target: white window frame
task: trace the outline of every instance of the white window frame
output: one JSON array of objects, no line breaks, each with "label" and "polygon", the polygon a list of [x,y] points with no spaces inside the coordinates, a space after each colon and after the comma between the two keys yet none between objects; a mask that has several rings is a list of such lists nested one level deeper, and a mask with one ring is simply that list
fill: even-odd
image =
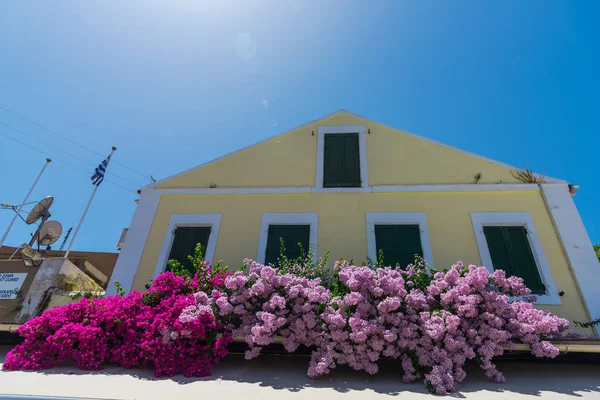
[{"label": "white window frame", "polygon": [[154,277],[165,271],[167,265],[168,259],[174,240],[176,227],[210,227],[211,229],[205,253],[205,258],[207,261],[214,262],[214,256],[220,225],[222,214],[171,214],[155,270]]},{"label": "white window frame", "polygon": [[[546,288],[546,295],[536,295],[537,299],[536,304],[557,305],[562,305],[545,253],[534,224],[532,216],[529,212],[472,212],[471,217],[482,263],[490,272],[494,271],[491,255],[483,229],[484,226],[520,226],[525,227],[531,250],[541,279]],[[511,300],[518,300],[518,298],[511,298]]]},{"label": "white window frame", "polygon": [[429,235],[426,214],[425,212],[396,212],[392,213],[382,212],[370,212],[366,214],[367,242],[368,257],[372,260],[377,260],[377,251],[375,229],[375,225],[418,225],[419,229],[423,256],[430,268],[434,266],[433,254]]},{"label": "white window frame", "polygon": [[264,213],[262,219],[256,263],[264,264],[266,257],[266,252],[268,240],[269,225],[309,225],[309,246],[313,245],[314,254],[313,261],[316,261],[318,250],[318,213]]},{"label": "white window frame", "polygon": [[[316,180],[316,192],[350,192],[352,193],[369,191],[368,176],[367,154],[366,143],[366,129],[365,125],[350,125],[346,126],[318,126],[318,132],[317,155]],[[323,188],[324,172],[324,157],[325,135],[334,134],[346,134],[348,133],[358,133],[359,137],[359,148],[360,170],[361,186],[353,188]]]}]

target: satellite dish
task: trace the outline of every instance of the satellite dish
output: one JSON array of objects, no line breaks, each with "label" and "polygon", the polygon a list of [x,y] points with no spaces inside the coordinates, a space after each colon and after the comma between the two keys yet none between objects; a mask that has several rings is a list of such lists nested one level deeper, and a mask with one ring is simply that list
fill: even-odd
[{"label": "satellite dish", "polygon": [[44,223],[38,233],[36,239],[38,245],[43,246],[48,246],[56,242],[60,237],[62,233],[62,226],[59,221],[52,220]]},{"label": "satellite dish", "polygon": [[43,217],[49,217],[48,209],[50,208],[52,204],[54,199],[52,196],[48,196],[37,203],[27,216],[26,221],[27,224],[33,224],[38,220]]}]

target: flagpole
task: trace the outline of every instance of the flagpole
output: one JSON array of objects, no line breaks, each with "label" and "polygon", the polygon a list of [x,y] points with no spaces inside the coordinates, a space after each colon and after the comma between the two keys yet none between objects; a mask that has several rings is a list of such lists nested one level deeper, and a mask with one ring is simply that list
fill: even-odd
[{"label": "flagpole", "polygon": [[[65,260],[67,258],[70,252],[79,231],[86,215],[88,211],[94,197],[98,189],[99,185],[95,185],[95,187],[85,209],[81,218],[77,226],[70,243],[68,248],[64,256]],[[118,149],[113,146],[110,154],[107,160],[106,167],[107,168],[112,158],[113,153]]]},{"label": "flagpole", "polygon": [[51,161],[51,159],[47,157],[46,162],[34,183],[33,184],[30,189],[22,203],[17,210],[15,215],[9,225],[3,236],[0,240],[0,248],[1,248],[11,229],[16,219],[19,215],[28,199],[32,192],[42,175],[47,166]]}]

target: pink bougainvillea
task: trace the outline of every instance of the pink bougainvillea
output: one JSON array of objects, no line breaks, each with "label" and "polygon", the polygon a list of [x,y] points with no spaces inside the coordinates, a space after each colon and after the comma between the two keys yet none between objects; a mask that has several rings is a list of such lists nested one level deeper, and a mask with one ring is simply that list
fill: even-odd
[{"label": "pink bougainvillea", "polygon": [[[213,270],[205,263],[198,264],[201,269],[194,278],[167,273],[161,274],[146,292],[95,300],[87,300],[50,310],[22,326],[18,331],[25,341],[8,354],[4,369],[38,369],[51,367],[61,361],[71,359],[82,369],[98,369],[107,361],[126,367],[154,367],[156,376],[169,376],[180,373],[190,377],[208,375],[214,364],[227,354],[226,346],[234,336],[248,343],[247,360],[258,356],[263,348],[282,336],[285,349],[292,353],[302,345],[313,349],[308,366],[308,376],[317,377],[327,374],[340,364],[375,375],[380,358],[396,358],[406,383],[421,377],[432,392],[441,394],[457,390],[458,384],[467,376],[464,367],[467,360],[476,360],[488,376],[499,383],[505,379],[492,360],[517,343],[530,343],[534,356],[555,357],[559,352],[547,339],[558,336],[569,327],[567,321],[533,307],[529,291],[520,278],[506,277],[503,271],[488,272],[485,268],[458,263],[445,272],[430,271],[422,262],[404,269],[361,267],[338,262],[330,273],[313,274],[307,264],[282,271],[246,259],[244,272],[223,273],[218,266]],[[519,297],[525,300],[511,302],[510,297]]]},{"label": "pink bougainvillea", "polygon": [[[25,340],[8,353],[3,369],[8,370],[26,369],[37,370],[52,367],[63,361],[72,359],[78,368],[92,370],[101,368],[104,363],[109,362],[128,368],[145,367],[154,367],[156,376],[172,376],[179,373],[189,376],[205,376],[210,374],[214,364],[227,354],[226,348],[232,336],[224,331],[212,314],[212,298],[201,292],[195,294],[202,279],[198,275],[190,279],[168,272],[160,275],[145,293],[134,292],[128,295],[89,300],[83,299],[76,303],[54,308],[24,324],[17,331]],[[218,281],[224,278],[214,276]]]}]

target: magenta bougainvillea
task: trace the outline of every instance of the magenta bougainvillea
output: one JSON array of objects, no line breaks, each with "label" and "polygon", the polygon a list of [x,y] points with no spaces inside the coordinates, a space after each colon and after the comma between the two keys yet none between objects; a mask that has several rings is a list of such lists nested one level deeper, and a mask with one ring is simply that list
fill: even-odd
[{"label": "magenta bougainvillea", "polygon": [[[177,276],[169,271],[158,276],[145,293],[136,292],[123,296],[114,296],[101,299],[83,299],[76,303],[50,309],[41,315],[25,323],[17,331],[25,340],[8,353],[2,369],[9,370],[27,369],[34,370],[50,368],[63,361],[72,359],[78,368],[89,370],[99,369],[107,361],[127,368],[154,367],[156,376],[171,376],[181,373],[187,376],[209,376],[213,365],[227,354],[226,348],[232,337],[215,318],[212,312],[213,298],[198,290],[199,285],[208,280],[198,274],[193,277]],[[206,268],[207,273],[214,282],[222,282],[225,277]]]},{"label": "magenta bougainvillea", "polygon": [[[203,376],[209,374],[213,365],[226,355],[226,347],[233,337],[239,337],[248,344],[246,359],[258,356],[262,348],[282,337],[285,350],[293,352],[302,345],[313,349],[308,368],[308,376],[318,377],[329,373],[337,365],[346,364],[354,369],[376,374],[380,358],[397,359],[405,382],[412,382],[420,377],[432,392],[440,394],[455,391],[466,375],[464,367],[467,360],[475,360],[491,379],[501,383],[504,379],[492,360],[517,343],[530,343],[534,356],[555,357],[559,351],[547,339],[556,337],[568,328],[567,321],[533,307],[529,291],[520,278],[506,277],[503,271],[488,272],[485,268],[459,263],[442,272],[430,271],[421,261],[404,270],[351,265],[337,261],[331,273],[313,274],[310,265],[299,266],[291,274],[246,259],[244,270],[229,274],[200,263],[199,273],[192,278],[167,272],[158,276],[146,292],[79,302],[50,310],[22,326],[18,331],[25,341],[8,354],[4,369],[38,369],[51,367],[61,361],[71,359],[82,369],[97,369],[108,361],[126,367],[154,367],[157,376],[169,376],[180,373],[189,376]],[[511,296],[524,299],[510,302]]]}]

